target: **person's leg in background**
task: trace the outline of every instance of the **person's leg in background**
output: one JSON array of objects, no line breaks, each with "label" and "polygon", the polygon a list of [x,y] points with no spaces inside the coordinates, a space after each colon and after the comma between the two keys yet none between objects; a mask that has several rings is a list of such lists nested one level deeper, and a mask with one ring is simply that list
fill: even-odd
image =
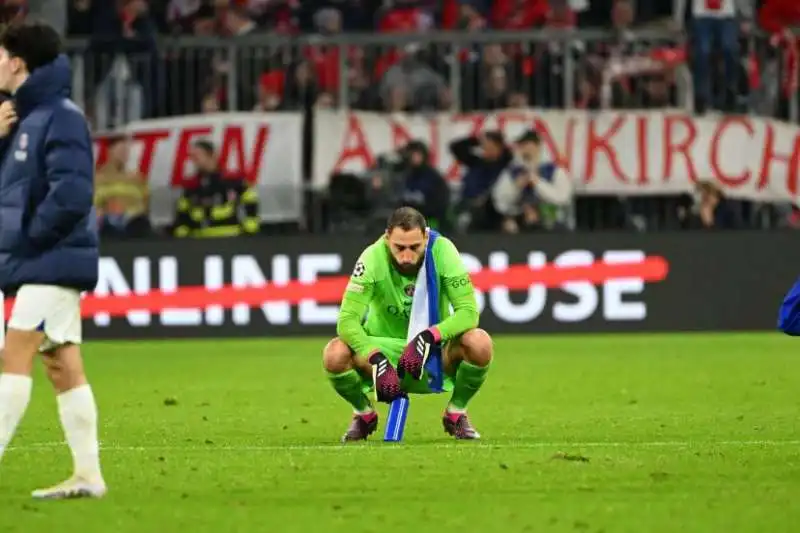
[{"label": "person's leg in background", "polygon": [[719,38],[723,54],[724,65],[725,91],[718,91],[717,94],[722,94],[725,100],[721,102],[722,106],[722,110],[729,112],[736,111],[737,102],[739,94],[741,68],[740,48],[740,44],[739,40],[740,36],[739,23],[736,18],[732,18],[721,19],[717,21]]},{"label": "person's leg in background", "polygon": [[714,32],[713,31],[714,19],[699,17],[691,20],[692,64],[692,68],[694,80],[695,104],[695,113],[702,114],[707,110],[710,103],[711,88],[710,83],[710,63]]}]

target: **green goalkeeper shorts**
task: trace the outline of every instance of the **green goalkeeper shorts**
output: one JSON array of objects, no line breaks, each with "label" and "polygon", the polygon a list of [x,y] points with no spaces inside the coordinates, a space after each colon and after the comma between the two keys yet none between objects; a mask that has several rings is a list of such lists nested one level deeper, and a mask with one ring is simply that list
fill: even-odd
[{"label": "green goalkeeper shorts", "polygon": [[[394,368],[397,368],[399,360],[407,344],[405,339],[392,338],[388,337],[376,337],[369,337],[372,344],[378,347],[383,354],[387,357]],[[410,394],[427,394],[436,393],[436,391],[431,390],[428,385],[429,377],[428,371],[424,371],[422,378],[419,381],[408,375],[404,376],[401,383],[403,390]],[[454,377],[445,373],[443,377],[443,391],[448,392],[452,391],[454,384]],[[365,380],[364,387],[365,393],[369,393],[373,388],[371,377],[369,381]],[[442,351],[446,351],[446,345],[442,345]]]}]

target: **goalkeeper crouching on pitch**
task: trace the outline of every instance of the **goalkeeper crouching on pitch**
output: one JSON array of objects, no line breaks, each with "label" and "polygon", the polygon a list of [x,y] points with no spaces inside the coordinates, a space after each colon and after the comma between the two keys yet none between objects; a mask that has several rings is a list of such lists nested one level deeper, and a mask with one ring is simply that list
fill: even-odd
[{"label": "goalkeeper crouching on pitch", "polygon": [[476,439],[480,436],[470,423],[466,411],[468,403],[484,383],[493,355],[492,340],[486,332],[477,328],[479,317],[473,285],[457,249],[451,241],[429,229],[422,214],[408,206],[395,211],[388,220],[386,232],[363,252],[357,261],[344,295],[337,326],[338,337],[328,343],[323,352],[323,365],[336,392],[354,408],[355,415],[342,441],[364,440],[378,428],[378,417],[366,393],[374,387],[378,401],[389,403],[402,395],[450,392],[451,396],[443,417],[444,431],[458,439]]}]

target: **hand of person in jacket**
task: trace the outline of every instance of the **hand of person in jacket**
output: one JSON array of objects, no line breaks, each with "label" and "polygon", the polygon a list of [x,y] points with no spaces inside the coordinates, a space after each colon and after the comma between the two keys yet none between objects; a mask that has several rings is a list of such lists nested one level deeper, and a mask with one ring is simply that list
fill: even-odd
[{"label": "hand of person in jacket", "polygon": [[9,99],[0,104],[0,138],[8,136],[11,130],[18,119],[13,103]]}]

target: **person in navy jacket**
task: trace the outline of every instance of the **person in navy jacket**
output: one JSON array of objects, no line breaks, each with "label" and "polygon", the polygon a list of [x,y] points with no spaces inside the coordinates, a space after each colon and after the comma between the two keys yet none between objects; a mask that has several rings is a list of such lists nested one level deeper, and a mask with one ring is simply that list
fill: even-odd
[{"label": "person in navy jacket", "polygon": [[791,336],[800,336],[800,277],[796,282],[785,297],[779,310],[778,325],[778,329]]},{"label": "person in navy jacket", "polygon": [[3,372],[0,376],[0,459],[6,450],[27,407],[32,391],[31,369],[37,351],[43,353],[48,375],[56,390],[59,415],[74,461],[74,475],[62,484],[33,492],[35,498],[101,497],[107,490],[100,470],[96,402],[83,370],[79,345],[82,341],[80,305],[81,292],[93,289],[97,283],[99,254],[96,218],[93,209],[94,160],[89,126],[81,110],[70,100],[72,74],[68,58],[61,54],[61,40],[54,29],[42,23],[12,23],[0,36],[0,90],[12,96],[0,106],[0,291],[16,296],[8,324],[3,355]]}]

